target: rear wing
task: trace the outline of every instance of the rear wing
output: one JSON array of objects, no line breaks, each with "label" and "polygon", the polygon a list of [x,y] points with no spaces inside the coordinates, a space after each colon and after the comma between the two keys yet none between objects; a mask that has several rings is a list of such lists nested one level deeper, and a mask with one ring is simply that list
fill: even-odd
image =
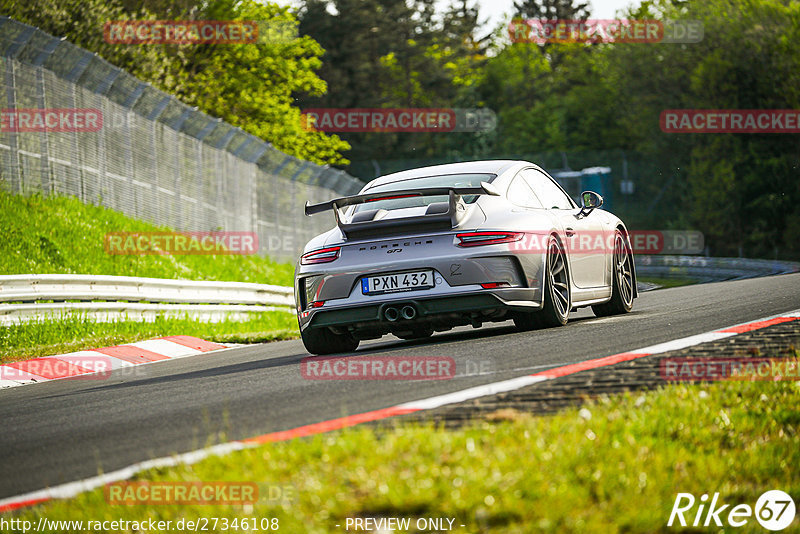
[{"label": "rear wing", "polygon": [[[429,228],[446,226],[451,228],[456,226],[466,211],[460,198],[470,195],[483,195],[500,196],[498,190],[488,182],[481,182],[480,187],[441,187],[391,191],[343,197],[316,204],[305,203],[305,214],[309,216],[326,211],[333,210],[337,224],[346,237],[360,237],[386,235],[411,231],[419,227]],[[447,211],[436,204],[429,205],[427,212],[423,215],[411,217],[373,220],[380,210],[362,213],[369,219],[352,220],[343,223],[339,209],[347,207],[376,201],[427,196],[448,196]]]}]

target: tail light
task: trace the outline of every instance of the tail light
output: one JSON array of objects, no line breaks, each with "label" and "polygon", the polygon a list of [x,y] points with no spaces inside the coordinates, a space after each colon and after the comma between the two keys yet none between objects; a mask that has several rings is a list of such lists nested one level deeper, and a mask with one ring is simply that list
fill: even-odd
[{"label": "tail light", "polygon": [[506,232],[489,231],[485,232],[474,232],[460,233],[455,236],[459,239],[458,247],[466,247],[479,246],[496,244],[513,242],[521,240],[524,236],[524,232]]},{"label": "tail light", "polygon": [[330,247],[310,252],[302,255],[300,261],[301,265],[318,264],[332,262],[339,258],[341,247]]}]

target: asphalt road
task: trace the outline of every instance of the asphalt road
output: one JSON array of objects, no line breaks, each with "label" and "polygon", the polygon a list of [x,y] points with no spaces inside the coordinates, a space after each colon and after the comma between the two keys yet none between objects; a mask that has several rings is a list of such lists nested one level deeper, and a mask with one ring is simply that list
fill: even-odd
[{"label": "asphalt road", "polygon": [[508,322],[475,330],[467,328],[439,334],[426,342],[404,342],[390,336],[363,345],[357,353],[387,356],[448,356],[455,359],[457,374],[454,379],[430,381],[312,381],[301,377],[300,360],[307,356],[299,340],[244,347],[118,371],[103,380],[64,380],[0,390],[0,499],[122,468],[140,461],[193,450],[215,442],[243,438],[376,409],[540,371],[555,366],[606,356],[800,308],[800,274],[659,290],[642,294],[630,315],[598,319],[587,309],[573,314],[567,327],[520,333]]}]

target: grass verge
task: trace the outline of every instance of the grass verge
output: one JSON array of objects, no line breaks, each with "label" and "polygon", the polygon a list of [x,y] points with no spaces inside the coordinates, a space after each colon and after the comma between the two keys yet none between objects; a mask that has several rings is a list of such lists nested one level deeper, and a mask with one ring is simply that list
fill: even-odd
[{"label": "grass verge", "polygon": [[[412,517],[443,517],[454,518],[455,532],[507,533],[528,532],[674,532],[666,526],[677,492],[720,494],[721,503],[754,505],[759,495],[769,489],[781,489],[798,499],[800,488],[800,382],[731,382],[714,384],[669,386],[654,391],[609,397],[543,418],[518,413],[504,423],[479,423],[452,432],[428,425],[398,425],[387,428],[358,427],[291,442],[274,443],[222,457],[210,458],[193,465],[144,472],[137,478],[147,481],[247,481],[289,492],[292,499],[253,505],[109,505],[100,489],[70,500],[48,503],[13,515],[34,522],[43,515],[51,520],[125,519],[134,521],[215,518],[278,518],[281,532],[344,532],[346,517]],[[736,532],[764,532],[754,518]]]},{"label": "grass verge", "polygon": [[105,234],[112,232],[154,232],[171,230],[137,220],[106,208],[83,203],[75,197],[34,195],[26,196],[11,194],[0,189],[0,226],[3,230],[3,237],[0,241],[0,274],[87,274],[250,282],[291,286],[293,281],[293,266],[286,263],[279,263],[258,255],[117,255],[105,253]]},{"label": "grass verge", "polygon": [[[153,232],[170,230],[137,220],[109,209],[84,203],[74,197],[11,194],[0,189],[0,227],[4,230],[0,243],[0,274],[87,274],[250,282],[289,286],[293,285],[293,266],[256,255],[113,255],[105,251],[105,235],[110,232]],[[0,327],[0,363],[142,340],[167,335],[190,335],[221,342],[259,342],[297,337],[296,318],[286,313],[268,313],[251,320],[208,323],[186,319],[160,319],[151,323],[133,322],[95,323],[87,317],[76,316],[9,327]]]},{"label": "grass verge", "polygon": [[187,335],[223,343],[257,343],[298,337],[297,322],[294,314],[276,311],[259,314],[246,321],[230,321],[211,323],[184,318],[158,318],[153,322],[142,322],[126,321],[103,323],[94,322],[88,316],[72,315],[57,319],[34,321],[20,325],[0,328],[0,363],[133,342],[170,335]]}]

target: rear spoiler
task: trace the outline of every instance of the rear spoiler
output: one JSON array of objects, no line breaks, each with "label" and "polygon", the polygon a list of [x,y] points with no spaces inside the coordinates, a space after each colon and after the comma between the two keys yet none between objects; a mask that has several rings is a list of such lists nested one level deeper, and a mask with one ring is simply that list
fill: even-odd
[{"label": "rear spoiler", "polygon": [[[305,207],[305,214],[309,216],[329,210],[334,212],[337,224],[344,234],[349,237],[375,235],[384,235],[412,230],[416,227],[444,226],[455,227],[466,210],[460,202],[462,196],[471,195],[483,195],[500,196],[499,192],[494,186],[487,182],[481,182],[480,187],[441,187],[391,191],[351,196],[334,199],[323,203],[313,204],[306,202]],[[447,212],[439,211],[419,216],[373,221],[372,220],[346,223],[341,221],[339,210],[345,207],[367,203],[375,201],[407,197],[423,197],[425,196],[447,196],[449,200]]]},{"label": "rear spoiler", "polygon": [[421,196],[438,196],[454,194],[458,196],[471,195],[487,195],[500,196],[499,192],[489,182],[481,182],[480,187],[447,187],[425,188],[410,190],[402,190],[343,197],[317,204],[311,204],[307,201],[305,205],[305,214],[309,216],[326,211],[379,200],[404,197]]}]

